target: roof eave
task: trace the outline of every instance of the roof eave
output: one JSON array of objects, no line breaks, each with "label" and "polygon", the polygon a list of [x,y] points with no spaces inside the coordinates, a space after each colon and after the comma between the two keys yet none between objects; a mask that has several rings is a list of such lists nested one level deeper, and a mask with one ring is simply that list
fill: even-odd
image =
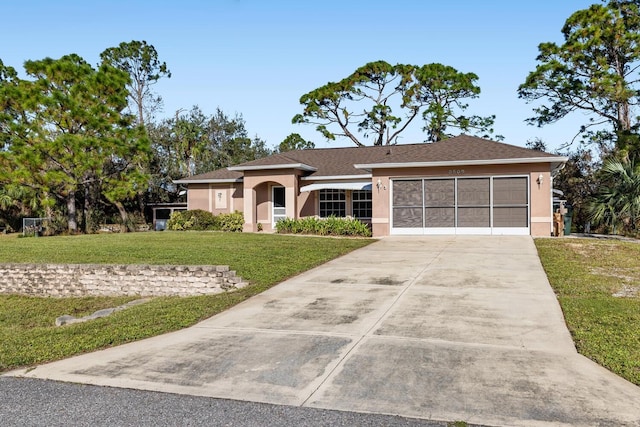
[{"label": "roof eave", "polygon": [[301,177],[301,180],[306,181],[320,181],[343,180],[347,180],[362,179],[364,180],[372,178],[372,174],[363,174],[341,175],[335,175],[317,176],[313,175],[309,176]]},{"label": "roof eave", "polygon": [[301,163],[294,163],[292,164],[284,164],[266,165],[244,166],[241,165],[228,167],[227,169],[231,171],[241,171],[239,172],[248,171],[268,170],[283,169],[298,169],[306,171],[313,172],[317,171],[317,168]]},{"label": "roof eave", "polygon": [[238,178],[216,179],[199,179],[191,180],[187,178],[187,179],[174,180],[173,183],[178,184],[187,184],[210,183],[230,183],[243,182],[243,178]]},{"label": "roof eave", "polygon": [[404,168],[450,166],[466,166],[481,165],[504,164],[548,163],[563,163],[568,161],[568,157],[560,156],[552,157],[519,158],[505,159],[471,160],[449,161],[419,162],[378,163],[366,164],[355,164],[354,168],[371,171],[373,169]]}]

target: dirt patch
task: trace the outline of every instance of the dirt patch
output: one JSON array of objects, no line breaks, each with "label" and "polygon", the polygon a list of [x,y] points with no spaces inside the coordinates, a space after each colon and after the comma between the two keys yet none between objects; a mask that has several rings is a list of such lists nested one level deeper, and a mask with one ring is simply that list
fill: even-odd
[{"label": "dirt patch", "polygon": [[615,244],[599,243],[572,242],[564,244],[566,247],[571,249],[576,253],[584,257],[592,257],[595,253],[600,255],[613,252],[615,249]]},{"label": "dirt patch", "polygon": [[640,286],[632,286],[624,285],[621,290],[611,295],[614,297],[621,298],[627,298],[640,297]]},{"label": "dirt patch", "polygon": [[627,282],[640,282],[640,268],[617,268],[613,271],[605,268],[591,268],[590,271],[593,274],[621,279]]},{"label": "dirt patch", "polygon": [[591,268],[590,273],[600,276],[617,279],[622,282],[623,282],[621,288],[612,294],[612,296],[622,298],[631,298],[640,296],[640,268],[618,268],[614,270],[603,268]]}]

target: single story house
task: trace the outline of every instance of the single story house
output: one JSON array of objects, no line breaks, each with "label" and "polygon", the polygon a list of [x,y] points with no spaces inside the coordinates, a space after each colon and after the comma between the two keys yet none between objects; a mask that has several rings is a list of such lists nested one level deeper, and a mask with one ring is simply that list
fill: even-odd
[{"label": "single story house", "polygon": [[276,154],[223,169],[174,181],[188,186],[187,201],[188,209],[202,209],[217,214],[236,211],[243,211],[245,220],[244,230],[251,232],[259,230],[273,231],[277,221],[283,218],[350,216],[370,223],[374,237],[402,234],[480,234],[549,236],[552,231],[552,183],[554,174],[562,168],[568,158],[547,153],[470,136],[463,135],[435,143],[299,150]]}]

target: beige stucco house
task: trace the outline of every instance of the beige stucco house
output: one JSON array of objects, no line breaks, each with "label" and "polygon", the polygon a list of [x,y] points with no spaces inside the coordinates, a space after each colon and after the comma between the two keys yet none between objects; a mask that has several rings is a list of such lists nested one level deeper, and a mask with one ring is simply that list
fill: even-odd
[{"label": "beige stucco house", "polygon": [[371,224],[374,237],[402,234],[509,234],[549,236],[552,230],[552,182],[554,174],[563,166],[568,158],[498,142],[463,135],[435,143],[364,147],[300,150],[277,154],[224,169],[175,181],[188,186],[187,209],[203,209],[217,214],[242,210],[245,220],[244,231],[257,231],[259,223],[264,231],[273,231],[278,219],[311,216],[352,216]]}]

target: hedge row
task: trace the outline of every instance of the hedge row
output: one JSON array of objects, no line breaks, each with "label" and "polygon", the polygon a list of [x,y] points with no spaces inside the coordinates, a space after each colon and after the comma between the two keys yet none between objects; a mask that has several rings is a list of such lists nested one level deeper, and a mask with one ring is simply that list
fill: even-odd
[{"label": "hedge row", "polygon": [[239,212],[224,214],[214,215],[210,212],[202,210],[188,210],[186,211],[179,211],[173,213],[167,223],[167,230],[188,231],[186,230],[201,231],[207,230],[213,231],[242,232],[244,221],[243,214]]},{"label": "hedge row", "polygon": [[276,222],[276,229],[278,233],[287,234],[307,234],[327,236],[350,236],[371,237],[371,230],[369,226],[357,219],[351,218],[341,218],[332,216],[327,218],[309,217],[298,219],[291,219],[287,218]]}]

